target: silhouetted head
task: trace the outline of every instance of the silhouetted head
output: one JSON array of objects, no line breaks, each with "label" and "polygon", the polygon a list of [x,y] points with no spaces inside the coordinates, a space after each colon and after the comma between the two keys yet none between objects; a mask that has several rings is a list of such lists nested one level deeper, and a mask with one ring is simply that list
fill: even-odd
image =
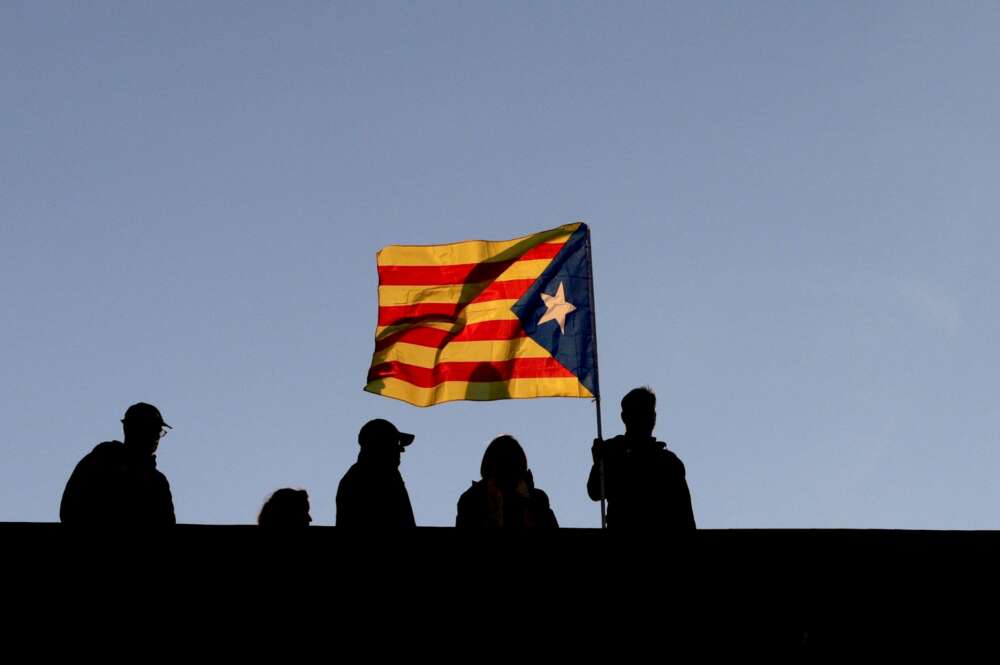
[{"label": "silhouetted head", "polygon": [[525,476],[528,466],[525,452],[516,439],[509,435],[503,435],[494,439],[488,446],[483,457],[480,470],[483,480],[492,479],[503,487],[513,487]]},{"label": "silhouetted head", "polygon": [[276,527],[305,527],[311,523],[310,508],[307,491],[288,488],[282,488],[273,493],[263,506],[259,514],[258,521],[259,526]]},{"label": "silhouetted head", "polygon": [[122,421],[124,433],[124,442],[131,450],[144,454],[152,455],[156,452],[160,439],[164,437],[171,427],[165,423],[158,409],[150,404],[141,402],[132,405],[127,410]]},{"label": "silhouetted head", "polygon": [[640,387],[630,391],[621,401],[621,417],[626,429],[626,433],[632,436],[643,438],[651,436],[656,423],[656,396],[649,387]]},{"label": "silhouetted head", "polygon": [[358,441],[361,448],[361,454],[366,460],[399,467],[401,456],[407,446],[411,444],[415,438],[413,434],[401,432],[389,421],[382,419],[374,419],[365,424],[361,429],[358,436]]}]

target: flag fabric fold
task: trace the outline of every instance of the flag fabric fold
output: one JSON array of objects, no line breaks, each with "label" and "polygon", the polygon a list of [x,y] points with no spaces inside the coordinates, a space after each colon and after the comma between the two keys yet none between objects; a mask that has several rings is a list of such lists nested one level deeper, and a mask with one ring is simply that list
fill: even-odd
[{"label": "flag fabric fold", "polygon": [[598,392],[596,354],[591,301],[591,264],[588,227],[578,222],[509,241],[472,241],[430,246],[388,246],[377,253],[379,309],[374,353],[365,391],[424,406],[450,401],[546,397],[594,397]]}]

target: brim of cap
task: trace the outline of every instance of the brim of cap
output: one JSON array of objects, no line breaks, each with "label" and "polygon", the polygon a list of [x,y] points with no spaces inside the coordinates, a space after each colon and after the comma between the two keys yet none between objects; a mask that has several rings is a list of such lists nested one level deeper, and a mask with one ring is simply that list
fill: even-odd
[{"label": "brim of cap", "polygon": [[[170,425],[161,420],[160,423],[161,427],[165,427],[169,429],[174,429]],[[120,422],[125,423],[126,419],[122,418]]]},{"label": "brim of cap", "polygon": [[409,445],[413,443],[415,436],[412,434],[401,432],[399,432],[399,444],[404,447]]}]

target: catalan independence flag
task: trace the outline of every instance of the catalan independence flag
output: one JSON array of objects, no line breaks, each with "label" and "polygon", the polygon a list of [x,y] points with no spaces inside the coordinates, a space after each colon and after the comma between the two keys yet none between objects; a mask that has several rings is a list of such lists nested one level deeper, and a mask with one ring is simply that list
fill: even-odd
[{"label": "catalan independence flag", "polygon": [[596,354],[591,292],[592,285],[589,228],[581,222],[507,241],[473,241],[427,246],[390,245],[377,253],[379,308],[375,350],[365,390],[422,406],[457,400],[486,400],[545,397],[594,397],[598,392]]}]

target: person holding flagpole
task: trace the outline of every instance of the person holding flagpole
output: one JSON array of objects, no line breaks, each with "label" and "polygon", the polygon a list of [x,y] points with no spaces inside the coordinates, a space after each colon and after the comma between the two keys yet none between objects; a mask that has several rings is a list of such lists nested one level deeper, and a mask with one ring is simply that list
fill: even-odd
[{"label": "person holding flagpole", "polygon": [[[696,527],[684,463],[653,436],[656,420],[656,396],[649,387],[641,387],[631,391],[621,400],[621,417],[626,429],[625,433],[608,440],[596,439],[592,445],[593,464],[587,483],[588,494],[594,502],[606,498],[608,502],[608,528],[634,530],[692,530]],[[601,462],[604,467],[603,496],[601,484]]]}]

